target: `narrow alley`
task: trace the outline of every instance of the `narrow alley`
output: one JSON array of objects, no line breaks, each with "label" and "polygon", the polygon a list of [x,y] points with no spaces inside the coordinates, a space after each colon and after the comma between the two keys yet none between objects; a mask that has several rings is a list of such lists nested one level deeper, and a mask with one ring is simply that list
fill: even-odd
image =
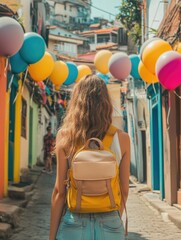
[{"label": "narrow alley", "polygon": [[[134,185],[131,184],[129,198],[127,206],[129,222],[129,232],[128,239],[131,240],[177,240],[181,239],[181,230],[177,228],[174,224],[169,221],[163,221],[161,215],[157,211],[152,208],[143,200],[138,195],[135,190]],[[39,179],[36,186],[36,192],[34,196],[26,208],[24,213],[21,217],[20,224],[21,227],[16,229],[13,234],[9,240],[25,240],[29,239],[34,240],[48,240],[49,229],[50,209],[51,194],[54,184],[55,178],[55,174],[52,175],[42,174]]]}]

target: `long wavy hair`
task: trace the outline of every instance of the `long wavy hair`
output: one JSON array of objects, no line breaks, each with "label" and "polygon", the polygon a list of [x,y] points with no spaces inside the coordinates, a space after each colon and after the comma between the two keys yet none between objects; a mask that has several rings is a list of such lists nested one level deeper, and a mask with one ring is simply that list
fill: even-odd
[{"label": "long wavy hair", "polygon": [[57,139],[56,150],[59,146],[64,149],[67,157],[72,157],[77,149],[85,144],[86,140],[92,137],[103,139],[107,131],[111,124],[112,120],[112,104],[108,92],[106,85],[102,79],[95,75],[92,74],[87,76],[80,80],[80,82],[76,84],[72,93],[71,99],[69,102],[65,118],[64,118],[62,126],[58,132]]}]

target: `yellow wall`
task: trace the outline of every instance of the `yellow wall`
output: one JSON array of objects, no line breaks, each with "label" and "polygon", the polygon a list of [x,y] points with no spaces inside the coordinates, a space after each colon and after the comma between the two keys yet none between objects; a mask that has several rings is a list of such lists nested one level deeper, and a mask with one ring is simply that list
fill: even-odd
[{"label": "yellow wall", "polygon": [[17,183],[20,181],[20,145],[21,127],[21,101],[22,103],[21,96],[21,88],[22,84],[20,79],[19,81],[19,86],[18,95],[16,100],[15,115],[15,135],[14,140],[15,138],[14,147],[14,182]]},{"label": "yellow wall", "polygon": [[8,158],[9,142],[9,109],[10,93],[10,88],[8,92],[6,92],[6,127],[5,132],[6,130],[6,135],[5,144],[6,142],[5,149],[5,154],[4,171],[4,196],[7,196],[8,184]]}]

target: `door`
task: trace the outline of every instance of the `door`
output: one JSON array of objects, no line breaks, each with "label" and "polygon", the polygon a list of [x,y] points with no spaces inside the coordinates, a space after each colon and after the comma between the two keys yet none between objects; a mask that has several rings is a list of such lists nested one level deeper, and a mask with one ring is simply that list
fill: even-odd
[{"label": "door", "polygon": [[[175,96],[176,100],[176,126],[177,132],[176,130],[177,138],[176,154],[177,158],[177,200],[179,205],[181,205],[181,107],[180,98],[177,96]],[[178,87],[176,91],[178,95],[181,95],[181,87],[179,89]]]},{"label": "door", "polygon": [[33,109],[34,108],[30,107],[29,118],[29,157],[28,166],[31,167],[32,167],[33,159]]},{"label": "door", "polygon": [[159,152],[160,148],[159,146],[159,142],[158,119],[158,105],[156,105],[152,110],[152,186],[153,190],[160,190],[160,184],[159,180],[160,178],[159,171],[160,173],[159,158]]},{"label": "door", "polygon": [[8,179],[9,181],[13,181],[14,173],[14,142],[15,124],[15,105],[14,101],[16,96],[17,90],[17,86],[16,84],[12,84],[11,86],[10,103],[10,107],[9,124],[9,146],[8,169]]}]

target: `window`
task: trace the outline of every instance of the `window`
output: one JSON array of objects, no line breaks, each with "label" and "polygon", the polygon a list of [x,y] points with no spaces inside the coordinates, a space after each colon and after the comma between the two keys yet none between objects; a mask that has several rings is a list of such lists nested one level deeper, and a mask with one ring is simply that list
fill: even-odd
[{"label": "window", "polygon": [[66,10],[66,3],[64,3],[64,10]]},{"label": "window", "polygon": [[27,103],[25,99],[23,97],[22,99],[22,106],[21,121],[21,136],[25,138],[26,138],[27,132]]}]

